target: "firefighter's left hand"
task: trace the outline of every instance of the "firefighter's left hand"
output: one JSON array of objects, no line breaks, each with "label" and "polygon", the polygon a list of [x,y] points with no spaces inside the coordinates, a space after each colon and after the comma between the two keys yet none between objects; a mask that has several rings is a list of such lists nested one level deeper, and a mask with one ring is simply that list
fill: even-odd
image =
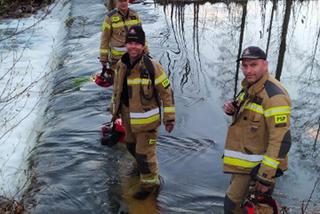
[{"label": "firefighter's left hand", "polygon": [[167,121],[165,124],[165,128],[168,133],[171,133],[174,128],[175,123],[173,122],[175,121]]},{"label": "firefighter's left hand", "polygon": [[255,188],[254,187],[255,191],[262,193],[266,193],[270,190],[270,186],[267,186],[263,184],[258,181],[256,181]]}]

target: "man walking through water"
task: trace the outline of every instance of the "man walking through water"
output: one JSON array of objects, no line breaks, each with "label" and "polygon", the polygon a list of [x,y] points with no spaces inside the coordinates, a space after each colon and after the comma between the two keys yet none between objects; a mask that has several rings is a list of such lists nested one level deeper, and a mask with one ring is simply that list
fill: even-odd
[{"label": "man walking through water", "polygon": [[290,115],[291,103],[290,98],[285,88],[275,79],[268,73],[268,63],[265,52],[258,47],[251,46],[245,49],[238,60],[242,62],[242,68],[245,78],[242,82],[242,88],[235,101],[229,101],[224,104],[224,112],[229,115],[232,115],[233,119],[228,131],[223,159],[224,163],[224,173],[231,173],[231,180],[225,197],[224,208],[226,214],[244,213],[241,206],[250,191],[260,195],[271,196],[275,183],[275,178],[281,176],[287,168],[287,155],[291,146],[290,123]]},{"label": "man walking through water", "polygon": [[157,160],[156,151],[156,147],[158,135],[158,128],[161,123],[161,117],[160,108],[163,107],[163,120],[166,131],[170,133],[173,130],[175,122],[175,110],[173,94],[169,80],[161,65],[156,61],[149,58],[144,52],[145,38],[145,34],[143,30],[140,26],[134,26],[129,29],[126,39],[126,43],[127,53],[125,53],[116,65],[116,73],[114,81],[114,86],[111,110],[114,120],[120,116],[126,131],[126,143],[128,151],[133,155],[137,163],[140,176],[140,188],[132,197],[142,200],[146,199],[150,194],[158,191],[160,185]]}]

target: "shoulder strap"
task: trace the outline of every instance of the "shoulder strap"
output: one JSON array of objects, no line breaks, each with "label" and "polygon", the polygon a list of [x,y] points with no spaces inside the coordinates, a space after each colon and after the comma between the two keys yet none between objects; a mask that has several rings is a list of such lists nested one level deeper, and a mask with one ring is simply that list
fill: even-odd
[{"label": "shoulder strap", "polygon": [[117,8],[116,8],[112,10],[107,13],[107,16],[110,17],[118,12]]},{"label": "shoulder strap", "polygon": [[155,84],[155,69],[153,64],[151,60],[148,56],[144,55],[143,57],[144,63],[149,74],[152,82],[152,85],[154,88]]},{"label": "shoulder strap", "polygon": [[143,55],[143,58],[145,66],[150,76],[153,88],[153,93],[156,99],[157,105],[159,106],[160,114],[161,112],[161,105],[160,98],[157,92],[155,85],[155,69],[153,64],[151,60],[151,57],[148,55]]}]

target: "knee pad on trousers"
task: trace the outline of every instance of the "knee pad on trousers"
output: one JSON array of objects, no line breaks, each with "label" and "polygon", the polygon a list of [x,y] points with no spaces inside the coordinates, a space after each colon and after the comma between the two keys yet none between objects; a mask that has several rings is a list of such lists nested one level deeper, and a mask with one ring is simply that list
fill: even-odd
[{"label": "knee pad on trousers", "polygon": [[126,143],[126,145],[127,149],[132,156],[135,157],[136,153],[136,144],[134,143]]},{"label": "knee pad on trousers", "polygon": [[151,173],[148,162],[147,161],[147,155],[144,155],[136,153],[135,157],[138,164],[139,171],[143,174],[147,174]]},{"label": "knee pad on trousers", "polygon": [[227,194],[224,199],[224,214],[233,214],[233,212],[236,207],[236,203],[231,200],[228,196]]}]

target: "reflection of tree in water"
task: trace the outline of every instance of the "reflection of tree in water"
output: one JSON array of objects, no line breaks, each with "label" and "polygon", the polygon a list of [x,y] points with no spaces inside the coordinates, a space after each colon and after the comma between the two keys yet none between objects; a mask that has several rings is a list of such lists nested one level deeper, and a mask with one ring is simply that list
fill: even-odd
[{"label": "reflection of tree in water", "polygon": [[315,164],[319,166],[320,156],[319,141],[320,119],[319,109],[320,105],[319,99],[320,89],[320,76],[319,72],[313,72],[320,70],[319,42],[320,38],[320,26],[318,26],[318,30],[313,50],[308,58],[309,60],[305,62],[305,66],[302,73],[299,76],[297,81],[301,83],[301,87],[298,92],[299,98],[296,102],[296,108],[294,109],[297,113],[294,118],[294,125],[296,132],[295,138],[299,143],[298,149],[303,157],[312,157]]},{"label": "reflection of tree in water", "polygon": [[[168,40],[170,36],[170,30],[174,38],[175,46],[170,45],[165,54],[165,56],[168,66],[167,70],[171,75],[173,68],[179,75],[181,92],[188,82],[198,85],[199,83],[199,74],[201,71],[201,64],[199,46],[199,35],[198,31],[199,13],[199,4],[194,3],[193,12],[194,12],[193,21],[192,43],[189,42],[185,35],[190,35],[185,32],[186,4],[182,2],[167,3],[161,2],[159,4],[164,4],[164,14],[169,13],[169,21],[166,15],[166,20],[167,24],[170,28],[161,42],[161,45],[164,45]],[[192,54],[190,57],[190,43],[192,45]],[[200,91],[200,90],[199,86],[196,88]]]},{"label": "reflection of tree in water", "polygon": [[[307,2],[302,2],[290,0],[279,2],[274,0],[262,1],[260,3],[263,32],[260,31],[260,39],[266,33],[265,43],[260,46],[266,49],[267,54],[272,57],[272,55],[276,57],[276,77],[295,75],[294,71],[288,70],[282,71],[286,61],[292,60],[288,55],[286,60],[287,49],[292,49],[295,45],[292,41],[293,36],[297,33],[295,30],[298,22],[306,22],[306,16],[302,19],[298,19],[302,5],[308,8]],[[238,63],[234,69],[232,67],[235,63],[235,59],[241,53],[247,32],[248,28],[248,11],[247,5],[251,1],[234,1],[238,4],[225,4],[229,11],[229,20],[223,20],[223,25],[228,22],[224,28],[227,28],[219,35],[223,38],[221,43],[213,44],[219,47],[218,62],[214,64],[217,77],[212,80],[220,88],[222,88],[222,97],[230,96],[232,92],[229,88],[234,88],[234,94],[238,90],[240,67]],[[201,46],[199,46],[199,10],[199,4],[194,4],[193,7],[194,12],[193,23],[194,30],[192,35],[193,41],[193,52],[191,57],[187,48],[188,42],[187,36],[189,32],[186,28],[187,21],[185,15],[186,5],[180,1],[177,3],[163,3],[165,5],[165,13],[169,11],[170,17],[168,21],[176,46],[166,52],[166,56],[170,72],[174,69],[181,68],[180,72],[178,76],[180,79],[180,86],[187,84],[193,76],[201,74],[203,67],[200,60]],[[293,129],[299,131],[293,134],[296,141],[308,143],[313,147],[317,148],[314,144],[315,137],[311,140],[301,137],[301,132],[308,133],[311,127],[316,137],[319,124],[319,115],[314,114],[316,109],[319,105],[317,101],[317,97],[320,92],[315,89],[320,87],[319,78],[315,71],[320,70],[318,55],[320,31],[318,27],[318,29],[312,52],[305,63],[308,64],[304,71],[303,75],[304,79],[303,86],[300,93],[303,98],[293,102],[296,107],[293,111],[294,122]],[[284,14],[280,18],[280,24],[276,12],[279,8],[283,10]],[[170,31],[163,42],[164,45],[170,35]],[[193,65],[192,57],[198,57]],[[300,148],[306,150],[305,146]],[[218,1],[211,4],[214,4],[222,1]],[[269,7],[265,6],[270,3]],[[218,24],[215,28],[219,28]],[[199,61],[199,65],[195,64]],[[302,79],[298,82],[302,83]],[[307,35],[311,38],[313,36]]]},{"label": "reflection of tree in water", "polygon": [[280,80],[281,75],[284,61],[284,58],[286,50],[287,44],[286,45],[288,29],[290,18],[292,7],[292,0],[286,0],[285,13],[282,27],[281,36],[281,41],[279,51],[278,62],[276,70],[276,79]]},{"label": "reflection of tree in water", "polygon": [[[247,8],[248,0],[247,0],[242,3],[242,12],[240,36],[239,41],[239,45],[237,58],[240,58],[242,50],[243,38],[244,38],[245,26],[247,14]],[[234,95],[234,99],[236,98],[238,86],[238,79],[239,73],[240,63],[241,62],[237,61],[236,69],[235,80]]]}]

